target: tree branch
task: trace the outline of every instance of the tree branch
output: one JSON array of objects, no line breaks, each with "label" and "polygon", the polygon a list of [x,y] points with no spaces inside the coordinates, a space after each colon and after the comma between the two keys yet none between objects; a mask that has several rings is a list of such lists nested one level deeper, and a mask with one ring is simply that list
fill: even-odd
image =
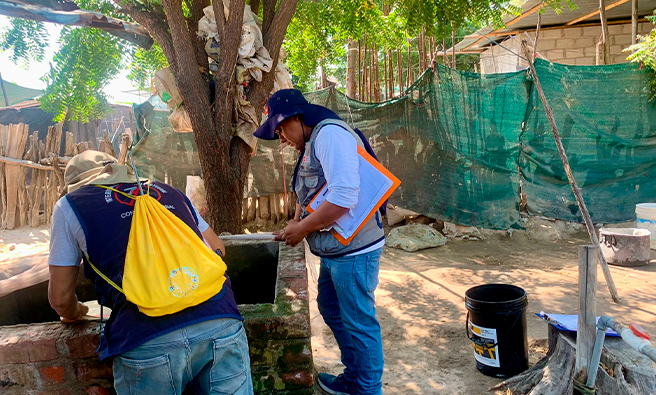
[{"label": "tree branch", "polygon": [[190,38],[194,46],[194,52],[196,55],[196,60],[199,65],[205,69],[209,69],[208,57],[204,49],[205,42],[199,38],[197,33],[199,20],[204,16],[203,9],[211,4],[209,0],[194,0],[190,7],[191,17],[187,19],[187,24]]},{"label": "tree branch", "polygon": [[121,0],[111,0],[116,4],[126,13],[146,29],[150,34],[159,44],[169,64],[174,72],[177,72],[178,67],[176,54],[173,47],[171,38],[166,21],[163,17],[164,13],[161,9],[151,9],[151,11],[143,11],[144,6],[135,2],[125,2]]},{"label": "tree branch", "polygon": [[0,0],[0,14],[2,15],[43,22],[47,22],[64,24],[72,26],[77,26],[97,28],[120,38],[138,45],[148,50],[152,46],[153,40],[145,28],[136,24],[120,20],[94,12],[79,9],[71,11],[60,11],[36,5],[32,5],[23,3],[19,4],[2,0]]},{"label": "tree branch", "polygon": [[259,11],[260,1],[261,0],[251,0],[250,3],[251,10],[253,13],[257,15]]},{"label": "tree branch", "polygon": [[276,12],[276,7],[278,0],[262,0],[263,4],[263,27],[262,29],[263,33],[269,30],[273,19]]},{"label": "tree branch", "polygon": [[[258,83],[253,83],[249,96],[249,101],[254,105],[258,119],[261,117],[261,113],[270,93],[272,89],[275,78],[275,71],[279,58],[280,49],[286,33],[287,28],[294,14],[298,0],[282,0],[277,12],[270,17],[271,22],[268,29],[263,31],[264,34],[263,38],[264,44],[272,59],[272,70],[268,73],[264,73],[262,81]],[[273,0],[264,0],[264,9],[265,17],[267,14],[267,3],[271,3]]]},{"label": "tree branch", "polygon": [[222,47],[225,40],[225,34],[224,30],[225,26],[225,16],[223,4],[222,0],[214,0],[212,3],[213,10],[215,15],[215,19],[219,36],[219,40]]}]

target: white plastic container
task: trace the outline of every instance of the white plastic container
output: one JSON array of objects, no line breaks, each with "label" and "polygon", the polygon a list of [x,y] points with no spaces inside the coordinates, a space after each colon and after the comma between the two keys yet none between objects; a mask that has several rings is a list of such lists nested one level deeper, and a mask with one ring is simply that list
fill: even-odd
[{"label": "white plastic container", "polygon": [[636,205],[637,227],[640,228],[649,230],[651,232],[650,241],[650,249],[656,249],[656,203],[642,203]]}]

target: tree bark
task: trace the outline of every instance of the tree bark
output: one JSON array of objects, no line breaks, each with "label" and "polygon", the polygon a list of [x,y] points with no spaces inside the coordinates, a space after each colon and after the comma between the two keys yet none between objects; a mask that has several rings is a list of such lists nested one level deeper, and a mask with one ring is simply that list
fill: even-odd
[{"label": "tree bark", "polygon": [[347,72],[346,81],[347,95],[351,98],[356,98],[356,71],[355,73],[357,59],[358,57],[356,53],[358,50],[356,46],[356,42],[350,38],[348,38],[347,63]]}]

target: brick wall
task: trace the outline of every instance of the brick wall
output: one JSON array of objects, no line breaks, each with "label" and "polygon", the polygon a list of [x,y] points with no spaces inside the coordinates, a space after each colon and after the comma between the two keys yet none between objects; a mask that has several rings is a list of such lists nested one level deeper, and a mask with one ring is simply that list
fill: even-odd
[{"label": "brick wall", "polygon": [[[600,41],[601,26],[590,26],[588,27],[575,27],[564,29],[541,30],[538,42],[538,51],[543,58],[552,62],[573,65],[594,65],[596,58],[596,44]],[[495,45],[481,54],[480,63],[482,74],[516,71],[528,67],[528,63],[514,54],[522,54],[521,42],[526,34],[522,33],[504,41],[499,45]],[[613,64],[626,62],[627,53],[621,51],[631,45],[631,23],[609,25],[610,53],[610,63]],[[654,26],[650,22],[639,23],[638,30],[638,35],[647,35]],[[527,31],[532,40],[535,35],[535,31]]]},{"label": "brick wall", "polygon": [[[313,395],[314,371],[312,354],[307,271],[303,245],[293,248],[280,244],[275,304],[239,305],[245,320],[244,324],[248,335],[251,360],[252,376],[256,393],[283,395]],[[0,327],[0,394],[5,395],[24,395],[56,394],[68,395],[83,394],[101,395],[114,393],[112,387],[113,380],[111,364],[101,363],[95,353],[99,342],[99,324],[94,322],[73,325],[54,323],[8,326]]]},{"label": "brick wall", "polygon": [[99,340],[98,323],[88,323],[76,325],[63,325],[59,323],[8,326],[0,328],[0,391],[3,395],[34,394],[60,394],[64,395],[83,394],[109,394],[112,381],[112,369],[110,364],[101,363],[95,353]]}]

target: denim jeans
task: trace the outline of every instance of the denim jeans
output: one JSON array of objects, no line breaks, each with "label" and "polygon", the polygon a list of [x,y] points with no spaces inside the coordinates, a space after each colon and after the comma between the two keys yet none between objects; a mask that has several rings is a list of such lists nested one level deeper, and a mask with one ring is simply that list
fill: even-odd
[{"label": "denim jeans", "polygon": [[161,395],[180,395],[188,385],[198,394],[226,394],[249,395],[253,394],[253,388],[247,339],[242,322],[232,318],[223,318],[203,322],[179,329],[151,340],[115,358],[113,363],[114,375],[114,385],[118,395],[156,394]]},{"label": "denim jeans", "polygon": [[347,380],[357,383],[357,395],[382,395],[382,379],[384,362],[380,324],[376,318],[374,292],[378,284],[379,262],[382,248],[365,254],[335,258],[322,258],[318,284],[318,294],[317,299],[319,310],[325,322],[331,329],[340,348],[342,361],[345,367],[344,373]]}]

